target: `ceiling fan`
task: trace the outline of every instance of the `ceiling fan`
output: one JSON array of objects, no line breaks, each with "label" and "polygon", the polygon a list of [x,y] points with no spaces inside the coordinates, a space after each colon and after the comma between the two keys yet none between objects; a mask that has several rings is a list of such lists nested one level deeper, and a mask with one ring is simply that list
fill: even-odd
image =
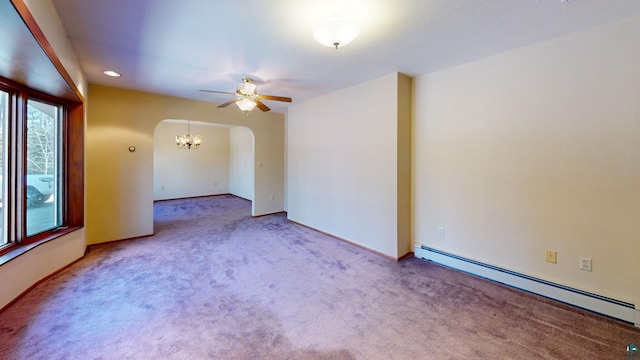
[{"label": "ceiling fan", "polygon": [[257,107],[264,112],[270,111],[270,108],[264,104],[261,100],[269,100],[287,102],[292,102],[292,99],[288,97],[258,94],[255,83],[253,85],[253,79],[246,77],[244,77],[241,84],[237,86],[235,93],[229,92],[209,90],[201,90],[199,91],[206,92],[235,95],[235,98],[218,106],[218,108],[223,108],[235,103],[242,111],[246,111],[247,113]]}]

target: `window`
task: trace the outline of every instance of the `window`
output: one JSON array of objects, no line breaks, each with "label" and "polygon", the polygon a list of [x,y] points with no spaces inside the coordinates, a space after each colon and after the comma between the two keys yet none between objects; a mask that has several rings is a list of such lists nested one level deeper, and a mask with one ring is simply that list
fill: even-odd
[{"label": "window", "polygon": [[[82,155],[82,104],[73,103],[34,91],[0,77],[0,218],[0,255],[14,248],[54,238],[65,233],[68,227],[78,228],[83,224],[83,208],[80,204],[83,190],[82,184],[83,168],[77,165]],[[69,139],[69,134],[75,135],[74,139]],[[75,150],[76,154],[69,154]]]},{"label": "window", "polygon": [[0,5],[0,34],[6,35],[0,43],[0,148],[0,267],[43,243],[80,229],[84,226],[84,136],[85,112],[83,95],[44,35],[23,0],[12,0],[6,5]]},{"label": "window", "polygon": [[62,107],[29,99],[27,107],[26,138],[26,235],[29,236],[61,226],[62,220],[60,208],[61,170],[61,131],[60,116]]},{"label": "window", "polygon": [[9,97],[8,93],[0,90],[0,165],[0,248],[7,244],[8,240],[5,234],[6,224],[7,224],[6,213],[3,206],[3,202],[7,193],[3,179],[6,178],[5,170],[7,169],[5,162],[5,146],[7,142],[6,139],[6,131],[9,115],[8,116],[9,106],[8,101]]}]

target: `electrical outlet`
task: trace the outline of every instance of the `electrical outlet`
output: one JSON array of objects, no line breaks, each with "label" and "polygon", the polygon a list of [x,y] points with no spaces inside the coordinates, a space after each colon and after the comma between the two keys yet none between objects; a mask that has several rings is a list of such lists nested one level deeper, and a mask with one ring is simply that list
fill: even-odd
[{"label": "electrical outlet", "polygon": [[581,257],[579,259],[579,269],[582,270],[588,271],[592,271],[592,260],[591,258]]},{"label": "electrical outlet", "polygon": [[437,236],[440,237],[444,237],[444,228],[442,227],[437,227]]},{"label": "electrical outlet", "polygon": [[557,263],[557,252],[552,250],[546,250],[546,261],[552,263]]}]

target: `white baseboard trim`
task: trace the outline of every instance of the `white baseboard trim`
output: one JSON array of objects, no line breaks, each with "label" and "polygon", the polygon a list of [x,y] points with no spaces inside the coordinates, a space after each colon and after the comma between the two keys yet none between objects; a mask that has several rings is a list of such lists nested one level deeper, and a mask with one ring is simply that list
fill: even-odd
[{"label": "white baseboard trim", "polygon": [[430,261],[517,288],[582,308],[614,318],[628,322],[640,328],[640,310],[634,304],[606,297],[537,278],[473,260],[462,257],[422,245],[415,245],[414,251],[415,257]]}]

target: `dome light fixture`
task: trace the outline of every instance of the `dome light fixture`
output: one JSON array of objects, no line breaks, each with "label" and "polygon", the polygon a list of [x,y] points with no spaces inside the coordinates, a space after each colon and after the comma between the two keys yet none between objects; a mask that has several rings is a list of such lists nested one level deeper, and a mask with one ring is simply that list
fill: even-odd
[{"label": "dome light fixture", "polygon": [[328,47],[334,47],[337,49],[350,43],[359,35],[359,29],[356,25],[341,17],[335,17],[329,21],[318,26],[313,33],[313,37],[321,44]]}]

